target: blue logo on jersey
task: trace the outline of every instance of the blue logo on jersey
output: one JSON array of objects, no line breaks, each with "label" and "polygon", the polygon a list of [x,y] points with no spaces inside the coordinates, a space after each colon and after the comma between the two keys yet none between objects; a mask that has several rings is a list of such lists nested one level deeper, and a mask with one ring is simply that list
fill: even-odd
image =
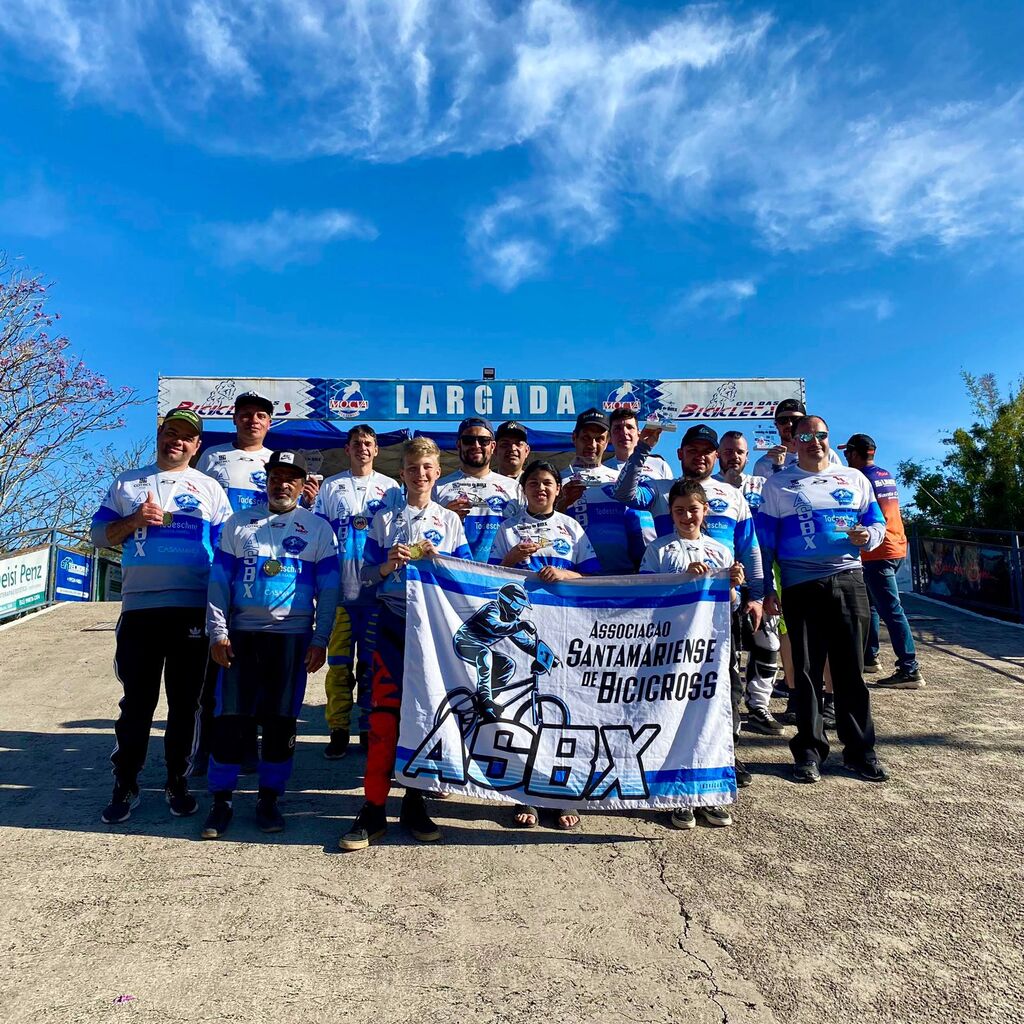
[{"label": "blue logo on jersey", "polygon": [[552,542],[552,547],[558,555],[565,557],[571,552],[571,545],[566,540],[559,538]]},{"label": "blue logo on jersey", "polygon": [[843,507],[851,505],[854,499],[854,493],[848,489],[840,488],[830,492],[830,496],[835,500],[837,504]]},{"label": "blue logo on jersey", "polygon": [[714,498],[709,500],[708,504],[711,511],[718,515],[724,513],[728,508],[728,501],[720,498]]},{"label": "blue logo on jersey", "polygon": [[603,404],[604,412],[612,412],[618,409],[627,409],[638,413],[641,408],[641,401],[634,384],[625,380],[618,388],[608,394]]},{"label": "blue logo on jersey", "polygon": [[289,554],[298,555],[307,545],[307,541],[295,536],[289,536],[282,541],[282,546]]},{"label": "blue logo on jersey", "polygon": [[364,397],[361,391],[361,385],[359,381],[334,380],[328,383],[327,388],[328,411],[332,418],[350,419],[360,417],[369,407],[369,403]]},{"label": "blue logo on jersey", "polygon": [[425,531],[424,537],[435,545],[439,545],[443,539],[442,534],[436,530],[432,530]]},{"label": "blue logo on jersey", "polygon": [[175,496],[175,503],[181,511],[194,511],[200,507],[200,501],[195,497],[189,494]]},{"label": "blue logo on jersey", "polygon": [[503,513],[507,504],[509,499],[497,495],[493,495],[485,499],[486,503],[492,511],[499,513]]},{"label": "blue logo on jersey", "polygon": [[386,506],[383,499],[372,499],[367,502],[366,510],[370,515],[374,515]]},{"label": "blue logo on jersey", "polygon": [[761,494],[757,493],[751,493],[746,496],[749,507],[751,511],[756,511],[759,507],[763,499]]},{"label": "blue logo on jersey", "polygon": [[266,471],[258,470],[252,472],[250,475],[250,481],[257,487],[265,490],[267,482],[267,476]]}]

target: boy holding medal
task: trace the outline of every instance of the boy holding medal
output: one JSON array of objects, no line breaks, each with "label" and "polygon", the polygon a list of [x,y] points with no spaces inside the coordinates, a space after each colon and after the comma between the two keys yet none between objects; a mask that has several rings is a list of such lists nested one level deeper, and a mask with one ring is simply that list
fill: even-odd
[{"label": "boy holding medal", "polygon": [[[405,624],[405,566],[411,561],[443,554],[470,560],[471,554],[459,514],[432,501],[430,495],[440,475],[440,452],[434,440],[420,436],[404,443],[400,475],[405,487],[405,503],[393,502],[375,517],[365,548],[361,576],[364,586],[375,590],[380,603],[371,668],[371,700],[369,741],[364,783],[366,801],[350,828],[338,843],[346,852],[364,849],[387,831],[386,804],[395,763],[404,668]],[[407,789],[402,801],[401,822],[418,841],[436,841],[441,834],[427,812],[421,791]]]},{"label": "boy holding medal", "polygon": [[115,671],[124,691],[115,728],[116,743],[111,759],[115,781],[111,800],[100,816],[107,825],[125,822],[140,800],[138,776],[145,762],[151,726],[163,675],[168,708],[164,745],[167,774],[165,795],[173,816],[193,815],[198,807],[188,788],[187,778],[196,739],[197,712],[207,655],[203,626],[207,586],[213,554],[221,526],[232,513],[221,484],[189,466],[201,443],[202,419],[190,409],[176,408],[167,414],[157,433],[157,463],[118,475],[92,520],[92,542],[98,547],[122,546],[122,610],[116,633]]},{"label": "boy holding medal", "polygon": [[339,576],[335,538],[329,524],[298,504],[308,475],[304,457],[296,451],[275,452],[268,461],[267,503],[232,515],[223,529],[210,580],[207,614],[211,658],[220,666],[216,687],[216,710],[207,783],[215,801],[202,831],[202,838],[220,838],[233,818],[232,795],[237,782],[244,743],[257,720],[263,729],[256,821],[263,832],[280,832],[286,825],[277,804],[291,772],[298,712],[303,700],[307,674],[322,668],[337,601]]}]

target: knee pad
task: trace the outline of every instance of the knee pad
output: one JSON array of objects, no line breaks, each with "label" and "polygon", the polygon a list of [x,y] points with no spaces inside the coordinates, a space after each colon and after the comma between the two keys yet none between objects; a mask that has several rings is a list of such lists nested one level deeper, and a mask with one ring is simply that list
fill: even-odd
[{"label": "knee pad", "polygon": [[293,756],[296,739],[296,720],[291,718],[273,717],[263,723],[263,735],[261,757],[262,761],[277,762],[286,761]]}]

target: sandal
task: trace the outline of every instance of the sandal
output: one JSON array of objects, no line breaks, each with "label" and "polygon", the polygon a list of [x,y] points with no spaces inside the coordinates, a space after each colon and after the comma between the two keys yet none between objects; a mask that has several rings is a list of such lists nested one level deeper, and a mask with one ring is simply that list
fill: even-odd
[{"label": "sandal", "polygon": [[[512,823],[514,827],[526,829],[535,828],[539,824],[540,816],[538,810],[534,807],[528,805],[518,804],[513,808]],[[532,823],[528,822],[520,822],[516,820],[518,816],[532,817]]]},{"label": "sandal", "polygon": [[[563,808],[555,811],[554,826],[557,830],[569,832],[575,832],[580,830],[581,826],[581,817],[577,811]],[[566,818],[576,818],[575,822],[570,824],[564,823]]]}]

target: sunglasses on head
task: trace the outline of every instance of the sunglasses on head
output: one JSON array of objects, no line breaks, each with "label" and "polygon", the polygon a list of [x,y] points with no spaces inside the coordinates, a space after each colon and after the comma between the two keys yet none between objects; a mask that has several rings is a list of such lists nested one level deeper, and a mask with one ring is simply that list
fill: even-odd
[{"label": "sunglasses on head", "polygon": [[804,443],[810,443],[812,440],[823,441],[827,439],[829,435],[828,431],[822,430],[810,433],[807,432],[798,434],[797,439]]},{"label": "sunglasses on head", "polygon": [[464,445],[471,446],[479,445],[485,447],[493,443],[493,438],[485,436],[468,435],[460,438],[460,442]]}]

